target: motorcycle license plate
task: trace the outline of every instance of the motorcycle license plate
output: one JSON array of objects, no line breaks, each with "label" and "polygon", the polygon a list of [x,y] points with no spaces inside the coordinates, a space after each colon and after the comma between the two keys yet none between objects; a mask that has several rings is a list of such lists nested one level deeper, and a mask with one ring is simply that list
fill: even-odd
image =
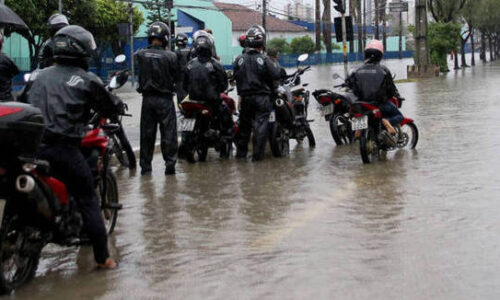
[{"label": "motorcycle license plate", "polygon": [[331,114],[333,114],[334,110],[334,105],[335,104],[331,103],[329,105],[321,107],[321,116],[327,116]]},{"label": "motorcycle license plate", "polygon": [[193,131],[196,123],[196,119],[188,118],[183,118],[179,120],[178,131],[183,132],[189,132]]},{"label": "motorcycle license plate", "polygon": [[0,227],[3,221],[4,212],[6,203],[6,200],[4,199],[0,199]]},{"label": "motorcycle license plate", "polygon": [[275,111],[272,111],[269,117],[269,122],[276,122],[276,116]]},{"label": "motorcycle license plate", "polygon": [[354,118],[351,120],[352,128],[353,131],[359,130],[363,130],[368,128],[368,116],[363,116],[358,118]]}]

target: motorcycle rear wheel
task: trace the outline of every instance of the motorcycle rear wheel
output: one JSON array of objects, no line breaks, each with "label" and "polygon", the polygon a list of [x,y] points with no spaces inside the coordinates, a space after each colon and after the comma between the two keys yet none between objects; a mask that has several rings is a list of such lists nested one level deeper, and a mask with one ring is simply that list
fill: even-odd
[{"label": "motorcycle rear wheel", "polygon": [[413,123],[409,123],[407,124],[406,124],[400,128],[402,136],[402,140],[398,141],[398,148],[415,149],[418,142],[419,136],[419,132],[417,126]]},{"label": "motorcycle rear wheel", "polygon": [[[28,233],[26,228],[18,222],[17,217],[13,217],[5,216],[2,225],[0,232],[0,294],[7,294],[26,283],[34,277],[39,261],[41,249],[37,249],[35,245],[30,245],[30,241],[27,236]],[[30,246],[36,249],[26,249]]]},{"label": "motorcycle rear wheel", "polygon": [[270,137],[269,135],[271,150],[275,157],[283,157],[289,155],[289,137],[286,133],[282,125],[278,122],[275,122],[269,126],[271,126],[270,131]]},{"label": "motorcycle rear wheel", "polygon": [[108,235],[113,233],[116,223],[118,215],[118,209],[110,206],[119,204],[119,195],[117,185],[117,181],[115,176],[112,172],[108,171],[106,177],[107,182],[106,185],[106,191],[104,194],[102,181],[99,182],[99,193],[101,200],[101,209],[103,217],[105,227]]},{"label": "motorcycle rear wheel", "polygon": [[360,151],[363,163],[367,164],[374,161],[379,158],[379,148],[377,142],[377,138],[373,129],[369,128],[361,131],[360,142]]},{"label": "motorcycle rear wheel", "polygon": [[[330,118],[329,124],[332,137],[337,145],[350,144],[352,141],[353,134],[348,120],[344,116],[340,115],[335,115]],[[342,125],[338,126],[340,122]]]}]

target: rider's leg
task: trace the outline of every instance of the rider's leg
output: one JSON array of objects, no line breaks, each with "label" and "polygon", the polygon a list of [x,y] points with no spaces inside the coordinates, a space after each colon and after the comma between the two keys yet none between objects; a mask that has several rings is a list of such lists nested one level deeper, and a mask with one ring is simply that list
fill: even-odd
[{"label": "rider's leg", "polygon": [[109,265],[116,265],[112,259],[110,261],[107,243],[107,235],[102,216],[97,196],[95,192],[93,175],[87,162],[77,146],[73,145],[51,145],[40,148],[39,157],[46,160],[50,163],[51,174],[65,184],[70,194],[74,197],[76,201],[83,220],[84,229],[87,233],[93,246],[95,261],[102,267],[109,268]]},{"label": "rider's leg", "polygon": [[394,104],[388,101],[378,106],[382,114],[383,119],[382,120],[383,125],[384,125],[389,133],[393,134],[397,133],[394,127],[402,122],[404,117]]}]

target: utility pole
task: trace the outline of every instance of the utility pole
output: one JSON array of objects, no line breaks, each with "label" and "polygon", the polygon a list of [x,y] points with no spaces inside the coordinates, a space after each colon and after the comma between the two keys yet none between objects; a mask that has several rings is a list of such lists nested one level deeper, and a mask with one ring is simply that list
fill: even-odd
[{"label": "utility pole", "polygon": [[399,14],[399,28],[400,26],[399,35],[399,59],[402,59],[402,38],[403,28],[402,15],[402,11],[400,11]]},{"label": "utility pole", "polygon": [[262,22],[262,26],[265,31],[266,31],[266,35],[267,35],[266,24],[267,6],[267,0],[263,0],[263,7]]},{"label": "utility pole", "polygon": [[316,44],[316,49],[318,52],[318,54],[321,50],[321,15],[320,11],[321,9],[320,0],[315,0],[315,24]]},{"label": "utility pole", "polygon": [[346,39],[347,41],[346,23],[345,12],[346,4],[346,0],[342,0],[344,9],[341,15],[342,19],[342,36],[343,44],[344,64],[344,68],[345,78],[347,78],[348,74],[348,65],[347,67],[348,59],[347,48],[347,44]]},{"label": "utility pole", "polygon": [[427,22],[427,0],[415,0],[416,18],[415,22],[416,26],[416,65],[420,67],[425,67],[429,65],[430,61],[427,34],[428,25]]},{"label": "utility pole", "polygon": [[131,84],[133,88],[134,86],[135,75],[134,56],[134,40],[133,31],[134,33],[133,26],[133,0],[130,0],[129,5],[129,20],[130,46],[130,54],[131,74]]},{"label": "utility pole", "polygon": [[367,33],[366,26],[367,26],[366,21],[366,1],[368,0],[364,0],[363,7],[363,43],[362,41],[363,45],[362,47],[363,49],[365,48],[366,40],[366,31]]},{"label": "utility pole", "polygon": [[[63,8],[62,4],[62,0],[59,0],[58,3],[58,9],[59,13],[62,13],[62,8]],[[3,1],[5,0],[1,0]]]}]

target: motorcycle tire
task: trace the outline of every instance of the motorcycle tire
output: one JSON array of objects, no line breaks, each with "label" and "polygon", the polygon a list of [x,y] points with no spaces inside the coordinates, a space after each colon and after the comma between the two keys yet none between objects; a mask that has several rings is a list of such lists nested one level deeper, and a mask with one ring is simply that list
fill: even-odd
[{"label": "motorcycle tire", "polygon": [[411,149],[415,149],[419,139],[419,132],[417,126],[413,123],[408,123],[401,127],[403,137],[403,141],[398,141],[398,147],[401,148]]},{"label": "motorcycle tire", "polygon": [[367,164],[376,160],[379,156],[379,147],[378,147],[376,134],[372,128],[367,128],[369,129],[362,130],[360,138],[360,151],[363,163]]},{"label": "motorcycle tire", "polygon": [[306,135],[308,139],[309,145],[309,147],[314,148],[316,145],[316,143],[314,135],[312,131],[309,126],[308,124],[305,128]]},{"label": "motorcycle tire", "polygon": [[286,134],[285,129],[279,122],[275,122],[271,124],[269,140],[270,138],[270,145],[273,156],[278,157],[283,157],[289,155],[289,136]]},{"label": "motorcycle tire", "polygon": [[99,180],[99,193],[101,200],[101,209],[103,217],[104,224],[108,235],[113,233],[116,223],[118,215],[118,209],[116,208],[108,207],[111,205],[119,205],[119,197],[117,181],[116,177],[113,172],[108,171],[106,175],[106,191],[103,190],[103,182]]},{"label": "motorcycle tire", "polygon": [[[329,122],[331,134],[334,141],[338,145],[350,144],[352,141],[353,134],[348,120],[344,116],[340,115],[335,115],[331,117]],[[339,122],[343,124],[342,127],[339,127]]]},{"label": "motorcycle tire", "polygon": [[114,144],[113,150],[115,154],[121,165],[130,169],[135,169],[137,164],[135,154],[125,133],[122,129],[118,130],[113,136]]},{"label": "motorcycle tire", "polygon": [[184,155],[183,155],[189,163],[195,163],[198,161],[202,162],[206,161],[207,156],[208,152],[208,147],[200,145],[194,145],[191,143],[186,143],[183,147],[184,151]]},{"label": "motorcycle tire", "polygon": [[[10,217],[6,215],[2,222],[2,227],[0,231],[0,294],[8,294],[29,281],[34,277],[39,261],[41,251],[41,247],[34,245],[30,245],[30,239],[28,239],[26,229],[18,220],[16,216]],[[10,272],[6,269],[13,266],[14,264],[16,268],[14,273]],[[26,249],[28,245],[34,249]],[[23,247],[22,250],[17,248]]]},{"label": "motorcycle tire", "polygon": [[232,141],[228,142],[226,142],[222,143],[220,151],[220,158],[222,158],[226,159],[230,158],[230,157],[232,153],[233,145]]}]

